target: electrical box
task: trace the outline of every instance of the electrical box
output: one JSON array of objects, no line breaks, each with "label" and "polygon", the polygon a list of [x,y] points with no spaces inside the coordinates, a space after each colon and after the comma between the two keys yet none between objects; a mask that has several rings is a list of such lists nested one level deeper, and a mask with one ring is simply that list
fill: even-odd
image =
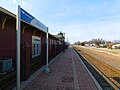
[{"label": "electrical box", "polygon": [[12,58],[0,58],[0,73],[6,73],[11,70],[12,70]]}]

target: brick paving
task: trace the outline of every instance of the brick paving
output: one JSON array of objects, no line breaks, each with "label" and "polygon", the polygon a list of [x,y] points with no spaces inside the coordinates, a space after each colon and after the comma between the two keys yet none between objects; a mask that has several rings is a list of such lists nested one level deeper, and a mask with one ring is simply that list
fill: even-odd
[{"label": "brick paving", "polygon": [[25,90],[97,90],[97,88],[94,83],[92,79],[90,77],[88,73],[80,61],[76,54],[72,48],[68,48],[66,52],[61,55],[57,58],[56,59],[49,67],[51,71],[50,73],[46,73],[42,72],[30,83],[23,89]]}]

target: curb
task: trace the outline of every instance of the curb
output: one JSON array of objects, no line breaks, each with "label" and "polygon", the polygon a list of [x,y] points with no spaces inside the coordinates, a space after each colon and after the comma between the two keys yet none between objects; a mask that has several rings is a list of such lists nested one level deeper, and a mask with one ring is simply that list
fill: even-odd
[{"label": "curb", "polygon": [[87,68],[86,66],[78,55],[76,51],[73,49],[74,53],[75,52],[78,57],[80,61],[83,65],[89,74],[95,84],[98,89],[99,90],[104,90],[102,88],[97,81],[92,74]]}]

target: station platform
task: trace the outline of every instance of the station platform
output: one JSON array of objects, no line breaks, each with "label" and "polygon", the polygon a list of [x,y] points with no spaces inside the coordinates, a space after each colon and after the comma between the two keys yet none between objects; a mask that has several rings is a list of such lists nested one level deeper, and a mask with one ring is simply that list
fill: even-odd
[{"label": "station platform", "polygon": [[31,81],[33,82],[29,82],[29,84],[22,90],[99,90],[98,88],[91,77],[88,72],[85,68],[77,54],[72,47],[69,47],[66,51],[56,58],[55,59],[49,66],[51,72],[49,73],[42,72],[38,75],[37,76],[34,80]]}]

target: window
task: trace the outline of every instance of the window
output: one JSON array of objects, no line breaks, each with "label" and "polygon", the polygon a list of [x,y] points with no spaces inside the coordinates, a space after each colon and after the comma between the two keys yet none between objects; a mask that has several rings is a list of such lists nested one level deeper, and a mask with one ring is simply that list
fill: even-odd
[{"label": "window", "polygon": [[32,57],[35,57],[40,55],[41,51],[41,38],[37,36],[32,36]]}]

